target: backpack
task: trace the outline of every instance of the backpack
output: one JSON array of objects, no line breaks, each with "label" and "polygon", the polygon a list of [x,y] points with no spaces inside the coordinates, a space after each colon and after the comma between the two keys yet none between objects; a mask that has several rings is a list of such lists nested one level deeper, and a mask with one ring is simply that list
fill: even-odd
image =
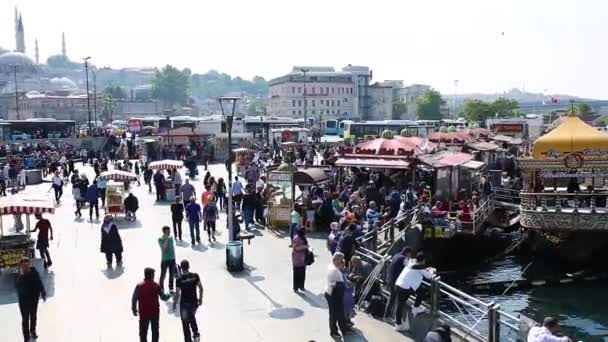
[{"label": "backpack", "polygon": [[369,301],[369,303],[367,307],[366,312],[375,318],[380,319],[384,316],[385,309],[386,305],[386,300],[380,295],[373,295]]}]

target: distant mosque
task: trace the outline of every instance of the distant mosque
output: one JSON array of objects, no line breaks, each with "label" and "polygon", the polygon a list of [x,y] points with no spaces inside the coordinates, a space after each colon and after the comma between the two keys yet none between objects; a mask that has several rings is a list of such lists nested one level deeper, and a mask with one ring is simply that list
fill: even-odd
[{"label": "distant mosque", "polygon": [[[23,18],[21,14],[15,6],[14,22],[15,38],[15,50],[11,52],[5,49],[0,46],[0,93],[15,92],[14,78],[18,78],[18,91],[25,93],[32,90],[39,91],[53,91],[60,87],[67,91],[67,88],[75,88],[69,90],[77,90],[75,83],[67,78],[51,76],[51,79],[45,76],[48,74],[48,68],[40,63],[38,40],[34,39],[34,60],[26,54],[25,34]],[[49,58],[62,59],[69,64],[66,47],[65,34],[62,32],[61,55],[52,56]]]}]

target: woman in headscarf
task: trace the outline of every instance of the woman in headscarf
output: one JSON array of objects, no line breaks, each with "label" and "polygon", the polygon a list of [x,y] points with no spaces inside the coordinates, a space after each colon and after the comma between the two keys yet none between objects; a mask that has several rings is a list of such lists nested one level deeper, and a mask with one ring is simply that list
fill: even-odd
[{"label": "woman in headscarf", "polygon": [[297,292],[300,290],[305,291],[306,263],[306,255],[307,255],[309,246],[305,234],[306,232],[304,228],[300,227],[296,232],[292,242],[292,252],[293,274],[293,291]]},{"label": "woman in headscarf", "polygon": [[123,247],[121,238],[117,227],[114,223],[112,217],[108,215],[104,219],[103,223],[101,227],[101,252],[105,254],[108,268],[112,266],[113,256],[117,257],[116,258],[116,263],[118,267],[122,266],[122,257]]}]

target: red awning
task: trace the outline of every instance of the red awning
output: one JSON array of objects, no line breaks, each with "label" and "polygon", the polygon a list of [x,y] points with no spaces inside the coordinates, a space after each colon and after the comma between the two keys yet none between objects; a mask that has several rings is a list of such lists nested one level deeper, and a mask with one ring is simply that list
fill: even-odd
[{"label": "red awning", "polygon": [[496,150],[500,147],[499,146],[493,143],[487,142],[472,142],[474,143],[469,143],[466,145],[472,149],[479,151],[491,151]]},{"label": "red awning", "polygon": [[183,166],[183,162],[178,160],[162,160],[160,161],[156,161],[149,163],[149,167],[154,170],[160,170],[175,169],[180,168]]},{"label": "red awning", "polygon": [[336,166],[341,167],[360,167],[364,168],[387,169],[405,169],[409,168],[410,162],[402,159],[391,159],[369,158],[339,158],[335,163]]},{"label": "red awning", "polygon": [[434,168],[451,167],[460,165],[468,161],[473,159],[473,155],[465,153],[459,152],[446,151],[442,151],[437,153],[431,154],[422,155],[417,157],[421,162],[430,166]]},{"label": "red awning", "polygon": [[136,181],[139,177],[135,174],[130,172],[119,170],[111,170],[101,173],[100,178],[101,179],[117,181]]},{"label": "red awning", "polygon": [[54,213],[55,208],[51,199],[39,197],[25,197],[18,195],[7,197],[0,199],[0,215],[23,214],[31,214]]}]

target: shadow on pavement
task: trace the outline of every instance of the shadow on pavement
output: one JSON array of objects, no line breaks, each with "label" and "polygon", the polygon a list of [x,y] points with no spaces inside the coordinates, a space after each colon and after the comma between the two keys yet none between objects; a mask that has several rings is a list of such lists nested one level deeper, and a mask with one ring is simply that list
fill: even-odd
[{"label": "shadow on pavement", "polygon": [[116,268],[112,267],[108,267],[102,271],[107,278],[111,280],[120,277],[124,272],[124,267],[120,266],[120,267],[117,266]]},{"label": "shadow on pavement", "polygon": [[303,291],[305,292],[299,292],[298,295],[303,299],[311,306],[317,308],[327,309],[328,307],[325,299],[324,298],[324,294],[315,294],[308,290]]},{"label": "shadow on pavement", "polygon": [[196,244],[191,246],[192,249],[199,252],[203,252],[207,250],[208,249],[205,245],[201,244]]},{"label": "shadow on pavement", "polygon": [[301,309],[295,308],[284,308],[280,307],[282,308],[277,308],[272,310],[269,314],[271,318],[283,320],[294,319],[298,318],[304,315],[304,313]]},{"label": "shadow on pavement", "polygon": [[363,334],[360,330],[355,327],[354,329],[353,327],[353,333],[348,334],[345,336],[343,336],[343,341],[346,342],[364,342],[369,340],[363,335]]},{"label": "shadow on pavement", "polygon": [[216,242],[218,241],[214,242],[210,245],[212,247],[210,248],[219,249],[224,249],[226,245],[224,243],[220,242]]},{"label": "shadow on pavement", "polygon": [[121,220],[117,222],[115,221],[113,222],[117,223],[118,228],[121,229],[132,229],[141,228],[143,227],[140,221],[138,220],[133,221],[129,221],[125,219],[126,220]]},{"label": "shadow on pavement", "polygon": [[176,246],[181,247],[189,247],[190,245],[190,244],[182,240],[179,240],[175,241]]}]

